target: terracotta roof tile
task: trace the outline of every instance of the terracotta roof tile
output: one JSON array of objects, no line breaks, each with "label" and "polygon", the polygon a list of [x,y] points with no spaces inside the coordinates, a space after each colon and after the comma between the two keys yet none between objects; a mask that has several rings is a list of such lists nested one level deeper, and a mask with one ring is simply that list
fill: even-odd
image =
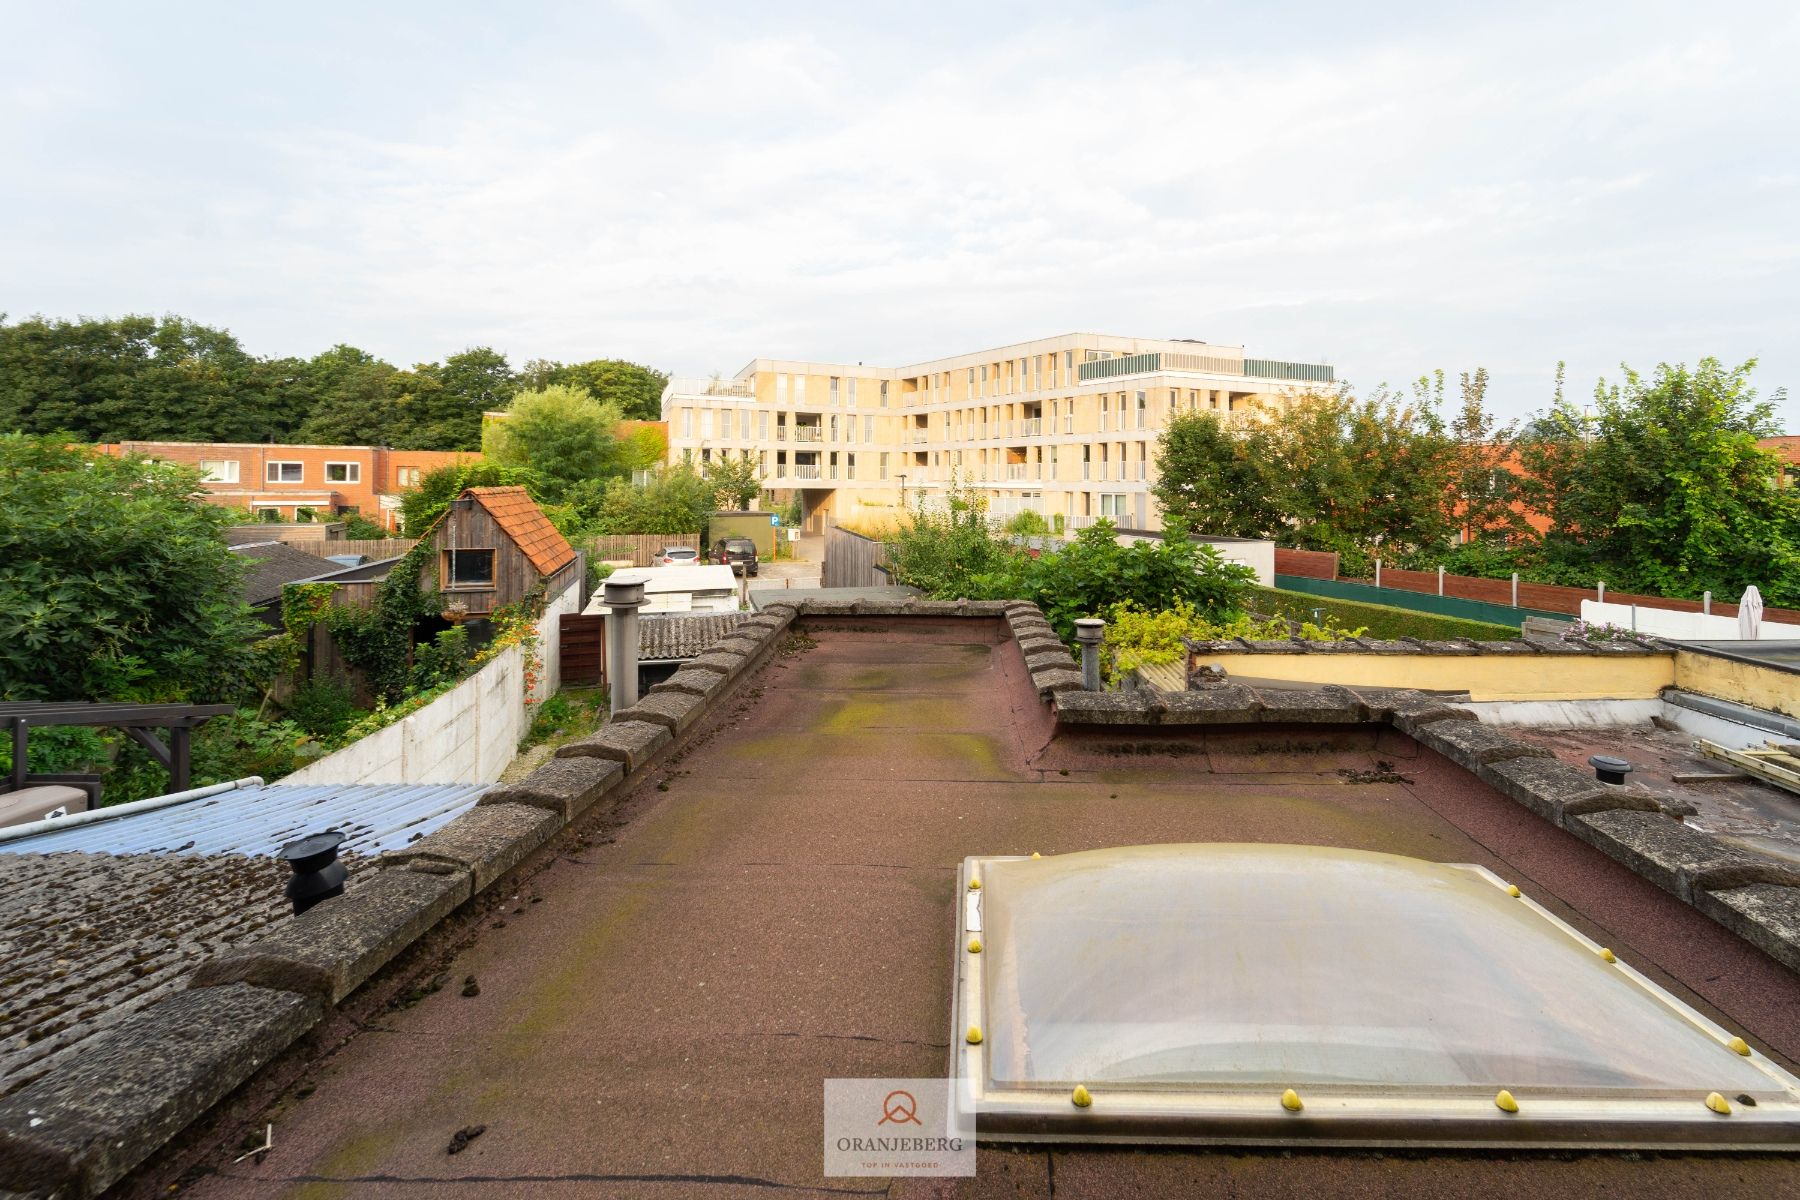
[{"label": "terracotta roof tile", "polygon": [[542,577],[552,575],[573,559],[576,552],[531,499],[523,486],[506,487],[479,487],[467,489],[466,494],[473,496],[526,555]]}]

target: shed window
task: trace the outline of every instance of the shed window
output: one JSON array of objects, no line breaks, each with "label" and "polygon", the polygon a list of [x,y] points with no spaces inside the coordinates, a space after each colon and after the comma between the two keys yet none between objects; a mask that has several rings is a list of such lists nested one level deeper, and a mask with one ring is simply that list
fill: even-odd
[{"label": "shed window", "polygon": [[492,586],[495,580],[494,569],[495,550],[489,549],[461,549],[445,551],[445,578],[447,587],[481,587]]}]

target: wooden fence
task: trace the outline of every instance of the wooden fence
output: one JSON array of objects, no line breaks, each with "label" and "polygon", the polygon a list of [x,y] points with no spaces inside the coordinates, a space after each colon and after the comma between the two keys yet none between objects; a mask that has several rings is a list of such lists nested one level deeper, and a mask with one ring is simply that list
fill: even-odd
[{"label": "wooden fence", "polygon": [[563,686],[598,686],[604,684],[604,637],[605,615],[570,613],[560,617],[560,645],[561,679]]},{"label": "wooden fence", "polygon": [[890,585],[890,579],[875,567],[889,562],[886,544],[833,526],[827,528],[825,538],[825,557],[821,572],[821,586],[826,588],[843,587],[878,587]]},{"label": "wooden fence", "polygon": [[1284,548],[1276,547],[1274,570],[1275,574],[1330,580],[1338,579],[1339,563],[1339,553]]},{"label": "wooden fence", "polygon": [[699,535],[632,534],[628,535],[598,535],[585,544],[589,549],[591,560],[604,562],[630,560],[633,566],[644,567],[651,565],[652,557],[662,548],[668,546],[683,546],[699,549]]},{"label": "wooden fence", "polygon": [[337,555],[362,555],[373,561],[397,558],[408,552],[417,544],[416,539],[339,539],[306,544],[306,551],[324,556]]}]

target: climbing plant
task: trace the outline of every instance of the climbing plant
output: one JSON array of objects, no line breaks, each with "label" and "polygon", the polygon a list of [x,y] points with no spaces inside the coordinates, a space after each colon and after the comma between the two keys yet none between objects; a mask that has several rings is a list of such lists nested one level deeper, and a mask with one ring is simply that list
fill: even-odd
[{"label": "climbing plant", "polygon": [[441,602],[438,589],[425,587],[421,581],[426,566],[436,553],[434,542],[423,541],[402,556],[376,590],[374,602],[370,607],[331,607],[324,611],[323,618],[346,662],[364,672],[377,697],[396,702],[407,693],[410,677],[413,631],[418,621],[439,611]]}]

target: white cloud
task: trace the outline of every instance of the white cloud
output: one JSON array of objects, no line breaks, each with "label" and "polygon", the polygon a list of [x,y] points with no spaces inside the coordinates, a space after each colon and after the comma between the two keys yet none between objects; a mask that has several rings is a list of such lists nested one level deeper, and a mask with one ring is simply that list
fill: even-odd
[{"label": "white cloud", "polygon": [[404,362],[487,341],[521,358],[623,354],[686,373],[733,369],[756,353],[897,363],[1073,329],[1206,337],[1277,357],[1327,358],[1361,383],[1489,364],[1500,402],[1516,411],[1541,404],[1557,357],[1576,380],[1625,360],[1761,353],[1770,387],[1800,370],[1790,333],[1797,236],[1782,146],[1796,142],[1795,22],[1781,10],[1716,14],[1701,37],[1683,13],[1550,9],[1418,25],[1392,37],[1292,38],[1312,13],[1233,23],[1173,10],[970,30],[964,41],[772,11],[747,30],[733,13],[645,7],[585,30],[536,29],[504,53],[474,46],[436,75],[416,61],[364,108],[281,93],[272,116],[169,112],[193,156],[91,155],[34,145],[25,157],[42,187],[0,189],[0,212],[33,238],[0,242],[15,270],[0,308],[90,312],[169,308],[235,328],[257,351],[307,353],[347,339]]}]

